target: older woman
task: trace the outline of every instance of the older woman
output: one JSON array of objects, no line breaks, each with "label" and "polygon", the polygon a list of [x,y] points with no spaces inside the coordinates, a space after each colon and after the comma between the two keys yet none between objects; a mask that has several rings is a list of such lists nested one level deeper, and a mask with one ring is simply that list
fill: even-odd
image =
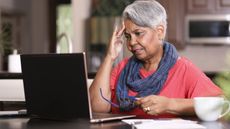
[{"label": "older woman", "polygon": [[[105,112],[133,114],[143,118],[168,117],[179,115],[194,114],[194,110],[193,97],[200,96],[219,96],[223,93],[217,86],[213,84],[211,80],[186,58],[179,56],[174,46],[169,43],[164,41],[167,25],[166,17],[167,18],[165,9],[157,2],[153,0],[138,0],[126,7],[123,13],[123,27],[119,29],[117,27],[112,36],[107,54],[90,88],[91,102],[93,111],[98,112]],[[125,36],[127,48],[133,53],[133,56],[127,59],[123,59],[117,66],[113,68],[113,64],[123,47],[122,35]]]}]

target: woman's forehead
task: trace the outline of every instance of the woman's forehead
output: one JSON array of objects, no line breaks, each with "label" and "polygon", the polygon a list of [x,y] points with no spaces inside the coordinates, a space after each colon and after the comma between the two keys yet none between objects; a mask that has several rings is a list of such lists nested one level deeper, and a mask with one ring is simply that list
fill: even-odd
[{"label": "woman's forehead", "polygon": [[125,20],[124,23],[126,32],[127,31],[131,31],[140,30],[147,29],[147,27],[142,27],[137,25],[133,22],[130,20]]}]

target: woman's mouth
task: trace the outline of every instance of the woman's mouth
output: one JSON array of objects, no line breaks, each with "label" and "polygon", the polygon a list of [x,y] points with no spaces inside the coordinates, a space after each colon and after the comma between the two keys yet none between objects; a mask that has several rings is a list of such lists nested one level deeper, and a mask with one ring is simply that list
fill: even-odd
[{"label": "woman's mouth", "polygon": [[142,54],[141,53],[143,50],[143,48],[136,48],[138,49],[133,49],[132,52],[136,55]]}]

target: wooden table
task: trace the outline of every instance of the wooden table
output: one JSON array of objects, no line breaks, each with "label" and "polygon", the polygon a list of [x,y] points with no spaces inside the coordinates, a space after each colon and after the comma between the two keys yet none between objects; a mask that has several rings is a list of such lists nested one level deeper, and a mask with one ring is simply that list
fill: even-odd
[{"label": "wooden table", "polygon": [[[25,117],[20,118],[14,117],[7,117],[3,118],[0,118],[0,129],[132,129],[132,126],[129,125],[120,121],[116,121],[103,123],[92,124],[87,121],[89,120],[78,120],[69,122],[65,121],[54,121],[46,120],[34,119],[30,119]],[[224,121],[217,121],[213,122],[201,122],[199,123],[207,127],[207,129],[230,129],[230,122]]]}]

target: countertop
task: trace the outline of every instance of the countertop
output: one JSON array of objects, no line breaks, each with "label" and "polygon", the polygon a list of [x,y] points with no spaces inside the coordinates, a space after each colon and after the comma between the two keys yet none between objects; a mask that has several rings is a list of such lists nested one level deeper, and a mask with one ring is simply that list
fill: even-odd
[{"label": "countertop", "polygon": [[[0,79],[22,79],[22,73],[12,73],[1,71],[0,74]],[[88,77],[89,79],[93,79],[95,77],[96,73],[88,73]]]},{"label": "countertop", "polygon": [[0,79],[22,79],[22,73],[14,73],[4,72],[0,72]]}]

